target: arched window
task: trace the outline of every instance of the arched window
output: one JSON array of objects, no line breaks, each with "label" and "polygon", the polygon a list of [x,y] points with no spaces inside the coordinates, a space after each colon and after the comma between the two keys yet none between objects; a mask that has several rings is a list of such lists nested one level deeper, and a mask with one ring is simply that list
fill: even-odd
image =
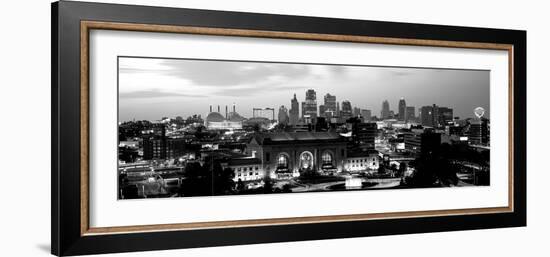
[{"label": "arched window", "polygon": [[282,154],[280,154],[277,160],[277,168],[280,169],[287,169],[288,167],[288,157],[286,155]]},{"label": "arched window", "polygon": [[322,160],[323,164],[332,164],[333,160],[333,155],[328,152],[324,152],[322,156]]},{"label": "arched window", "polygon": [[308,151],[307,151],[300,153],[300,168],[306,170],[313,169],[314,158],[312,153]]}]

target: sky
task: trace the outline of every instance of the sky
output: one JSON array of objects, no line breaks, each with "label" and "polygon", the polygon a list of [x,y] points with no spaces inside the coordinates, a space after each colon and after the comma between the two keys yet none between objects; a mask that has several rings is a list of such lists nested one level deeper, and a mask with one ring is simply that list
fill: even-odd
[{"label": "sky", "polygon": [[390,109],[397,113],[399,99],[403,97],[408,106],[415,106],[417,116],[420,107],[433,104],[452,108],[455,116],[462,118],[474,117],[473,110],[477,107],[482,107],[486,110],[485,117],[489,117],[490,75],[488,70],[460,70],[421,68],[357,66],[325,64],[271,63],[235,61],[119,57],[119,121],[138,120],[159,120],[163,117],[175,118],[177,116],[187,117],[194,114],[207,115],[211,104],[215,112],[219,104],[221,112],[225,113],[225,105],[232,106],[235,102],[237,112],[247,118],[252,116],[252,108],[279,108],[282,104],[290,110],[290,101],[295,93],[300,104],[305,98],[306,89],[315,89],[317,96],[317,105],[323,104],[323,96],[328,93],[335,95],[338,103],[348,99],[354,107],[371,110],[373,116],[380,116],[382,101],[389,100]]}]

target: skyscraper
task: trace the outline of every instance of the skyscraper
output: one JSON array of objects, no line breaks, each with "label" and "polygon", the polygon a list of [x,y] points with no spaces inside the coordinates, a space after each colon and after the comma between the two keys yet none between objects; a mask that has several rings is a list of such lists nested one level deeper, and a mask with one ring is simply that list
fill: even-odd
[{"label": "skyscraper", "polygon": [[283,105],[279,107],[278,114],[278,121],[280,124],[287,125],[289,121],[289,117],[287,108]]},{"label": "skyscraper", "polygon": [[309,89],[306,91],[306,95],[305,100],[302,104],[302,117],[304,118],[308,118],[312,120],[314,120],[317,116],[317,108],[316,93],[313,89]]},{"label": "skyscraper", "polygon": [[402,98],[399,100],[398,107],[398,120],[401,121],[405,121],[406,119],[406,103],[404,98]]},{"label": "skyscraper", "polygon": [[352,107],[350,101],[346,100],[345,100],[341,102],[343,103],[342,104],[341,117],[342,117],[344,121],[352,117]]},{"label": "skyscraper", "polygon": [[323,116],[329,118],[336,116],[337,116],[336,110],[337,112],[337,107],[336,96],[335,96],[328,93],[324,96],[324,102],[323,109],[324,109],[322,113],[320,113],[320,116]]},{"label": "skyscraper", "polygon": [[444,126],[453,121],[453,109],[446,107],[438,107],[438,125],[440,126]]},{"label": "skyscraper", "polygon": [[415,107],[413,106],[407,106],[406,108],[405,117],[405,121],[408,122],[414,122],[416,120]]},{"label": "skyscraper", "polygon": [[376,123],[364,123],[356,122],[352,124],[352,139],[354,148],[361,151],[374,150],[375,148],[375,139],[377,136],[378,132]]},{"label": "skyscraper", "polygon": [[489,135],[488,120],[483,118],[484,119],[477,119],[470,121],[470,126],[468,135],[469,135],[468,139],[469,139],[470,144],[477,145],[485,145],[485,146],[489,144]]},{"label": "skyscraper", "polygon": [[366,109],[362,109],[361,111],[361,115],[364,121],[370,121],[371,119],[371,110]]},{"label": "skyscraper", "polygon": [[449,122],[453,121],[453,109],[446,107],[440,107],[434,104],[431,106],[425,106],[421,108],[420,113],[421,123],[423,126],[438,127],[445,126]]},{"label": "skyscraper", "polygon": [[358,117],[361,116],[361,109],[357,107],[354,107],[353,110],[353,115],[354,117]]},{"label": "skyscraper", "polygon": [[299,116],[299,104],[295,93],[293,99],[291,99],[291,108],[289,111],[289,124],[292,125],[296,125],[298,124]]},{"label": "skyscraper", "polygon": [[437,126],[438,122],[438,108],[435,104],[431,106],[425,106],[421,107],[420,112],[421,124],[424,126],[434,127]]},{"label": "skyscraper", "polygon": [[381,118],[384,119],[389,119],[390,117],[390,106],[388,101],[386,100],[382,102]]}]

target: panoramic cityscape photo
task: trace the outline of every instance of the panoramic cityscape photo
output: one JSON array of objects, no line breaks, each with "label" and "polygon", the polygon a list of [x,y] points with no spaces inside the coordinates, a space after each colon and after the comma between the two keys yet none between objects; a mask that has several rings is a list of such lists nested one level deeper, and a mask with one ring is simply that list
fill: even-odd
[{"label": "panoramic cityscape photo", "polygon": [[490,185],[490,78],[488,70],[473,70],[324,64],[129,57],[118,57],[118,199],[152,198],[338,191],[485,186]]}]

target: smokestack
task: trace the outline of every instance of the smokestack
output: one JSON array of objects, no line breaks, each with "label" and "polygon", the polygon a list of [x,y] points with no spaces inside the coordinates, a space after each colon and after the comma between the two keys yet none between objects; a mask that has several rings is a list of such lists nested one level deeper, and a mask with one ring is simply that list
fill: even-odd
[{"label": "smokestack", "polygon": [[220,110],[220,105],[218,105],[217,107],[217,111],[219,114]]},{"label": "smokestack", "polygon": [[209,108],[210,114],[212,111],[212,105],[210,105]]}]

